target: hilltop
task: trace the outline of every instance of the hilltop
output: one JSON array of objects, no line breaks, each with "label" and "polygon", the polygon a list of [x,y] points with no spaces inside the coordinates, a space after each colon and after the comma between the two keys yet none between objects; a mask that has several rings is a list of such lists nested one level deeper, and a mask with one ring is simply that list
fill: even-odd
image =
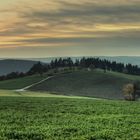
[{"label": "hilltop", "polygon": [[[108,71],[104,72],[103,70],[98,69],[90,71],[86,70],[79,70],[66,72],[62,72],[54,73],[52,78],[49,75],[49,73],[46,73],[41,76],[39,75],[26,76],[26,77],[8,80],[2,81],[0,81],[0,89],[8,89],[13,90],[22,89],[31,85],[33,85],[31,87],[26,90],[28,90],[32,91],[47,92],[54,94],[63,95],[73,96],[77,96],[92,97],[97,98],[118,99],[123,99],[122,90],[123,86],[128,83],[131,83],[135,81],[140,81],[140,76],[137,76]],[[43,81],[42,82],[43,79],[47,79]],[[36,84],[34,86],[34,83],[38,83]]]},{"label": "hilltop", "polygon": [[126,84],[132,82],[136,80],[140,80],[140,78],[139,76],[135,76],[124,74],[119,73],[115,72],[107,72],[105,73],[101,70],[88,71],[80,70],[82,71],[77,71],[66,74],[60,74],[50,79],[32,87],[28,90],[37,91],[48,91],[55,94],[71,95],[76,96],[84,96],[100,98],[117,99],[123,99],[122,91],[122,87]]}]

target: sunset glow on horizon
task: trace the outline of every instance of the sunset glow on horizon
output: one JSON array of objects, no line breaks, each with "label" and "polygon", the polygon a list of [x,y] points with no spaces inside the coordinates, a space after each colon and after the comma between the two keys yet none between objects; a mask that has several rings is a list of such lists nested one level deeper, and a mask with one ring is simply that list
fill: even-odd
[{"label": "sunset glow on horizon", "polygon": [[91,56],[112,55],[110,56],[116,55],[121,56],[119,55],[139,56],[140,48],[140,0],[110,0],[112,1],[104,0],[50,0],[42,0],[38,1],[30,0],[11,0],[0,0],[0,57],[7,57],[14,58],[19,57],[23,58],[30,57],[42,57],[65,56]]}]

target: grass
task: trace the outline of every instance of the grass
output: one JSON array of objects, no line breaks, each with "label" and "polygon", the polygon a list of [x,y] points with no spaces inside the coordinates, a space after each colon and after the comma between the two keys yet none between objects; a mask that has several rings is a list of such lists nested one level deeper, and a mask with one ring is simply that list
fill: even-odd
[{"label": "grass", "polygon": [[[49,92],[40,92],[26,91],[21,91],[7,90],[0,90],[0,97],[50,97],[65,98],[69,98],[84,99],[90,99],[88,97],[76,96],[71,96],[59,95],[53,94]],[[92,98],[92,99],[96,99],[97,100],[96,98]]]},{"label": "grass", "polygon": [[61,97],[62,98],[52,97],[43,98],[23,97],[0,97],[0,139],[3,140],[116,140],[134,140],[132,139],[138,140],[140,137],[140,102],[113,101],[109,100],[100,100],[71,98],[67,98]]},{"label": "grass", "polygon": [[40,81],[46,77],[48,76],[45,74],[43,76],[37,75],[29,76],[21,78],[14,79],[2,81],[0,81],[0,89],[6,89],[10,90],[19,89],[23,88],[32,84]]},{"label": "grass", "polygon": [[[70,73],[65,74],[61,74],[55,75],[55,77],[35,86],[30,89],[33,91],[28,91],[24,92],[12,90],[0,90],[0,140],[140,140],[140,102],[130,102],[118,100],[95,99],[89,97],[97,97],[119,99],[122,97],[121,92],[122,85],[129,82],[133,82],[135,80],[140,80],[140,76],[134,76],[112,72],[103,73],[101,70],[91,71],[92,72],[84,71],[78,71]],[[4,81],[0,82],[0,89],[19,89],[39,81],[47,77],[47,74],[42,77],[38,75],[16,79]],[[82,97],[84,96],[90,96],[88,97]],[[50,94],[53,92],[54,94]]]},{"label": "grass", "polygon": [[61,71],[57,73],[54,72],[54,70],[51,70],[41,76],[38,74],[30,76],[28,76],[21,78],[12,79],[8,80],[0,81],[0,89],[8,90],[12,90],[21,89],[27,86],[31,85],[40,81],[50,76],[50,75],[54,75],[53,76],[65,73],[71,73],[72,71],[73,70],[62,71],[61,73]]},{"label": "grass", "polygon": [[48,91],[52,93],[59,94],[67,95],[82,96],[105,98],[114,99],[123,99],[122,91],[122,87],[126,84],[130,82],[132,82],[136,80],[140,80],[140,76],[135,76],[124,74],[119,73],[115,72],[110,72],[104,73],[103,71],[99,70],[95,70],[90,72],[88,71],[79,71],[67,74],[61,74],[54,77],[40,84],[34,86],[30,88],[30,90],[35,91]]},{"label": "grass", "polygon": [[[98,98],[117,99],[123,99],[122,90],[122,88],[125,84],[130,83],[134,81],[140,81],[140,76],[136,76],[114,72],[109,72],[105,73],[101,70],[97,69],[99,70],[89,71],[80,70],[78,71],[72,71],[65,73],[56,73],[54,77],[39,84],[33,86],[28,90],[34,91],[45,92],[44,95],[46,91],[52,93],[61,95],[78,96],[82,96]],[[12,80],[0,81],[0,89],[14,90],[23,88],[39,81],[47,77],[47,73],[42,76],[38,75],[28,76],[23,78],[13,79]]]}]

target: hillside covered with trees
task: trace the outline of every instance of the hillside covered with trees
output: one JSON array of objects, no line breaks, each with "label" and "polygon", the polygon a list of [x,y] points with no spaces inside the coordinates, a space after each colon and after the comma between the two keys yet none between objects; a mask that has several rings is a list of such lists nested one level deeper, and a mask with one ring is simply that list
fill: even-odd
[{"label": "hillside covered with trees", "polygon": [[78,59],[74,61],[70,58],[63,58],[65,59],[59,58],[51,61],[51,63],[47,64],[46,64],[39,62],[33,65],[31,69],[27,72],[26,73],[20,72],[13,72],[6,75],[0,76],[0,81],[4,80],[17,78],[26,76],[31,75],[33,75],[39,73],[41,76],[44,73],[48,72],[49,70],[54,69],[56,70],[60,68],[70,68],[68,69],[77,68],[81,69],[84,68],[88,68],[89,70],[94,69],[98,69],[96,68],[103,69],[105,73],[107,71],[112,71],[129,74],[134,75],[140,75],[140,69],[137,65],[127,64],[126,65],[122,63],[118,63],[115,61],[110,61],[105,59],[103,60],[99,58],[85,58],[83,57],[82,59]]}]

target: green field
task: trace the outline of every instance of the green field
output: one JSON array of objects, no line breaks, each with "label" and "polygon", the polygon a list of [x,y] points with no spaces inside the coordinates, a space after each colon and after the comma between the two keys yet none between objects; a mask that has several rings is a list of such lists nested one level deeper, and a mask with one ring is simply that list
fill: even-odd
[{"label": "green field", "polygon": [[[89,99],[89,97],[75,96],[71,96],[59,95],[53,94],[49,92],[40,92],[26,91],[21,91],[7,90],[0,90],[0,97],[10,97],[8,96],[13,97],[50,97],[65,98],[69,98],[84,99]],[[101,99],[93,98],[92,99],[100,100]]]},{"label": "green field", "polygon": [[74,72],[67,74],[60,74],[40,84],[34,86],[30,88],[30,90],[35,91],[48,91],[55,94],[71,95],[78,96],[84,96],[100,98],[119,99],[123,99],[122,90],[123,86],[128,83],[132,82],[136,80],[140,80],[140,77],[138,76],[132,76],[130,75],[113,72],[109,72],[105,73],[103,71],[99,70],[95,70],[93,71],[80,71]]},{"label": "green field", "polygon": [[49,72],[45,73],[44,74],[40,76],[39,74],[28,76],[21,78],[12,79],[8,80],[0,81],[0,89],[8,90],[12,90],[21,89],[36,83],[41,81],[41,80],[45,79],[51,75],[57,75],[65,73],[70,73],[73,71],[69,70],[65,72],[66,71],[64,71],[57,73],[54,72],[54,70],[50,70]]},{"label": "green field", "polygon": [[2,81],[0,81],[0,89],[8,89],[9,90],[20,89],[32,84],[38,82],[43,79],[47,77],[47,76],[45,73],[43,76],[37,75],[29,76],[21,78],[14,79]]},{"label": "green field", "polygon": [[45,98],[37,97],[39,98],[29,97],[0,97],[0,140],[116,140],[139,140],[140,136],[140,102],[110,101],[112,100],[102,100],[71,98],[67,98],[63,97],[59,98],[49,96]]},{"label": "green field", "polygon": [[92,97],[97,97],[118,99],[122,99],[121,89],[123,84],[137,80],[140,80],[140,77],[117,73],[113,72],[109,72],[105,73],[99,69],[95,71],[78,71],[70,73],[64,74],[59,74],[52,78],[42,83],[32,87],[29,91],[3,90],[4,89],[19,89],[34,83],[38,82],[43,79],[47,77],[47,73],[42,77],[38,75],[0,82],[0,140],[140,140],[140,102],[129,102],[121,100],[111,100],[96,98]]}]

